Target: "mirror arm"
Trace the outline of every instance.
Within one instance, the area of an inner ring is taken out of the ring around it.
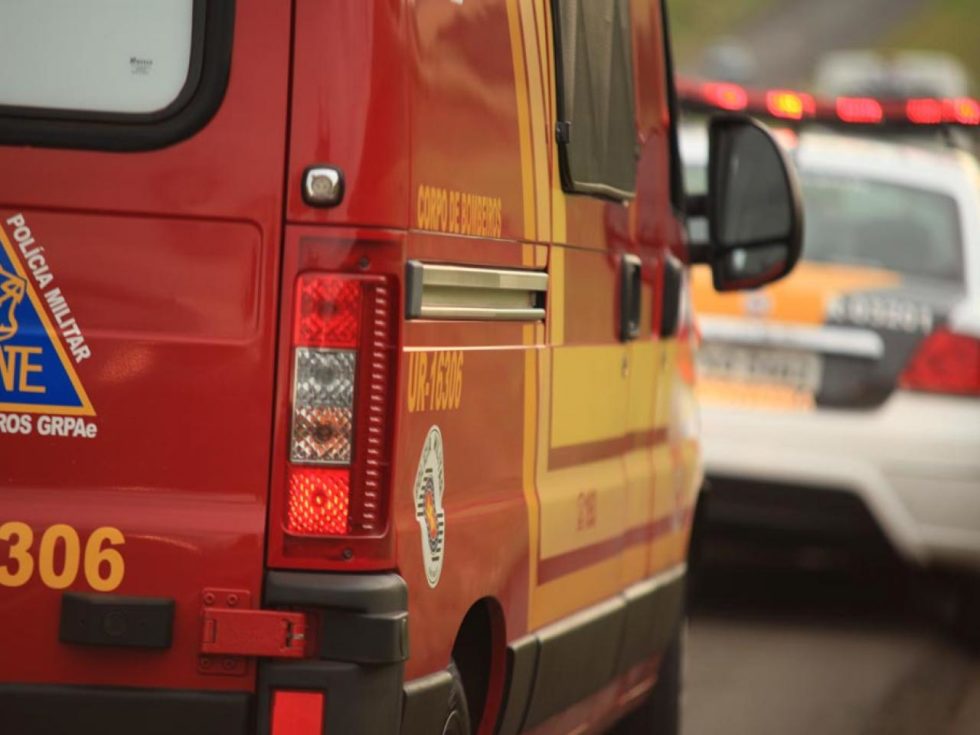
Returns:
[[[706,217],[708,213],[708,196],[705,194],[700,194],[696,195],[690,195],[685,198],[685,214],[689,217]]]
[[[707,264],[711,262],[711,253],[712,249],[710,243],[704,242],[689,242],[688,247],[689,262],[691,265],[698,264]]]

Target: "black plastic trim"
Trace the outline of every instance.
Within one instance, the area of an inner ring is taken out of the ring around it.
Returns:
[[[683,616],[685,597],[685,575],[659,585],[637,585],[624,592],[627,602],[623,638],[616,669],[617,674],[622,674],[632,667],[655,655],[662,653],[667,649]]]
[[[639,257],[633,254],[622,254],[620,265],[620,321],[619,336],[621,341],[626,342],[634,339],[639,335],[640,329],[642,294],[642,263]]]
[[[101,735],[174,735],[246,735],[249,719],[249,695],[242,693],[223,693],[153,689],[149,690],[27,685],[2,685],[0,689],[0,712],[2,716],[2,732],[14,735],[63,735],[67,733],[97,733]]]
[[[116,151],[136,151],[158,149],[189,137],[204,127],[220,107],[226,91],[231,66],[235,12],[235,0],[195,0],[191,61],[185,86],[172,103],[162,110],[144,114],[125,114],[10,107],[0,105],[0,145],[24,145]]]
[[[397,735],[401,718],[404,662],[408,656],[407,606],[408,590],[404,580],[394,573],[362,574],[314,572],[271,571],[266,574],[264,607],[287,607],[313,610],[318,618],[319,661],[262,661],[259,666],[258,735],[268,735],[272,690],[281,688],[323,692],[325,696],[324,732],[372,735]]]
[[[514,643],[508,649],[508,686],[503,707],[499,734],[510,735],[532,729],[558,713],[596,693],[633,666],[666,651],[683,618],[684,611],[686,574],[680,573],[673,577],[648,579],[630,587],[611,599],[582,611]]]
[[[533,688],[524,725],[525,729],[533,728],[559,712],[597,692],[615,677],[618,653],[626,616],[626,604],[622,595],[570,617],[538,633],[540,648]]]
[[[66,592],[62,597],[59,626],[59,640],[63,643],[82,645],[161,649],[168,649],[171,645],[174,610],[174,600],[165,598],[127,597],[105,594]]]
[[[683,263],[668,253],[665,260],[662,296],[662,302],[660,333],[660,337],[667,338],[676,336],[679,327],[681,310],[681,299],[683,295]]]
[[[428,735],[441,732],[449,713],[449,702],[453,685],[453,676],[448,670],[442,670],[428,676],[407,683],[404,688],[404,692],[400,735]]]
[[[518,640],[510,644],[507,651],[507,687],[502,708],[497,735],[516,735],[521,731],[526,715],[534,680],[539,649],[538,639],[532,635]]]
[[[423,292],[423,266],[421,262],[416,260],[409,260],[406,264],[405,287],[405,319],[415,319],[421,317],[421,312]]]
[[[407,584],[396,574],[350,574],[271,571],[266,576],[265,607],[289,607],[320,609],[317,639],[319,643],[318,655],[320,659],[376,664],[400,663],[407,660],[409,651],[407,617]]]

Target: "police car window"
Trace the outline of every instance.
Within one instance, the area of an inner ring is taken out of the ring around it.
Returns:
[[[557,45],[557,72],[560,164],[563,184],[566,191],[598,194],[619,199],[629,198],[635,190],[637,142],[637,133],[634,109],[634,87],[629,0],[553,0]]]
[[[954,199],[939,192],[858,178],[849,178],[805,173],[802,177],[803,198],[806,210],[804,258],[813,260],[864,265],[892,270],[908,275],[959,281],[963,279],[963,247],[957,206]]]
[[[191,63],[194,0],[2,0],[0,10],[0,105],[18,108],[125,114],[150,114],[165,109],[175,101],[187,84]]]

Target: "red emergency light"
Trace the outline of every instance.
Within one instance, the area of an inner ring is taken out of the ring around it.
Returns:
[[[816,113],[816,103],[814,97],[808,94],[786,90],[771,90],[766,92],[766,110],[774,117],[793,120],[800,120],[806,117],[813,117]]]
[[[885,119],[881,104],[877,100],[869,98],[838,97],[835,102],[836,116],[842,121],[847,123],[870,124],[880,123]]]
[[[709,82],[702,85],[702,93],[705,99],[718,108],[730,111],[738,111],[746,109],[748,102],[746,90],[736,84]]]
[[[681,76],[676,79],[676,88],[679,100],[687,108],[706,111],[739,111],[791,121],[816,121],[831,125],[880,126],[980,126],[980,101],[968,97],[948,98],[880,99],[872,97],[842,97],[822,98],[798,91],[786,89],[754,89],[726,82],[703,81]]]

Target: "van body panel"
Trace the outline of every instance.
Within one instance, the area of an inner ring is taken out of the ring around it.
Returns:
[[[9,524],[1,547],[10,577],[0,589],[0,648],[8,665],[0,667],[0,681],[207,690],[252,690],[254,663],[236,676],[213,676],[199,669],[202,593],[205,588],[239,589],[259,601],[263,573],[283,183],[285,159],[290,7],[277,3],[239,3],[235,20],[232,71],[222,105],[206,127],[185,141],[159,150],[131,153],[13,147],[0,148],[0,225],[91,405],[92,437],[50,435],[51,418],[64,412],[43,402],[29,411],[0,409],[0,413],[32,416],[30,434],[1,434],[3,481],[1,524]],[[159,650],[59,643],[62,591],[173,600],[172,644]],[[25,582],[10,560],[23,548],[35,567]],[[80,359],[70,349],[72,318],[91,354]],[[48,281],[28,264],[38,247],[54,280]],[[98,554],[116,550],[124,563],[121,579],[113,579],[113,565]],[[116,528],[124,543],[91,542],[94,532]],[[23,315],[36,304],[26,295],[16,308]],[[24,537],[23,525],[34,533],[30,546]],[[50,297],[56,287],[65,304]]]

